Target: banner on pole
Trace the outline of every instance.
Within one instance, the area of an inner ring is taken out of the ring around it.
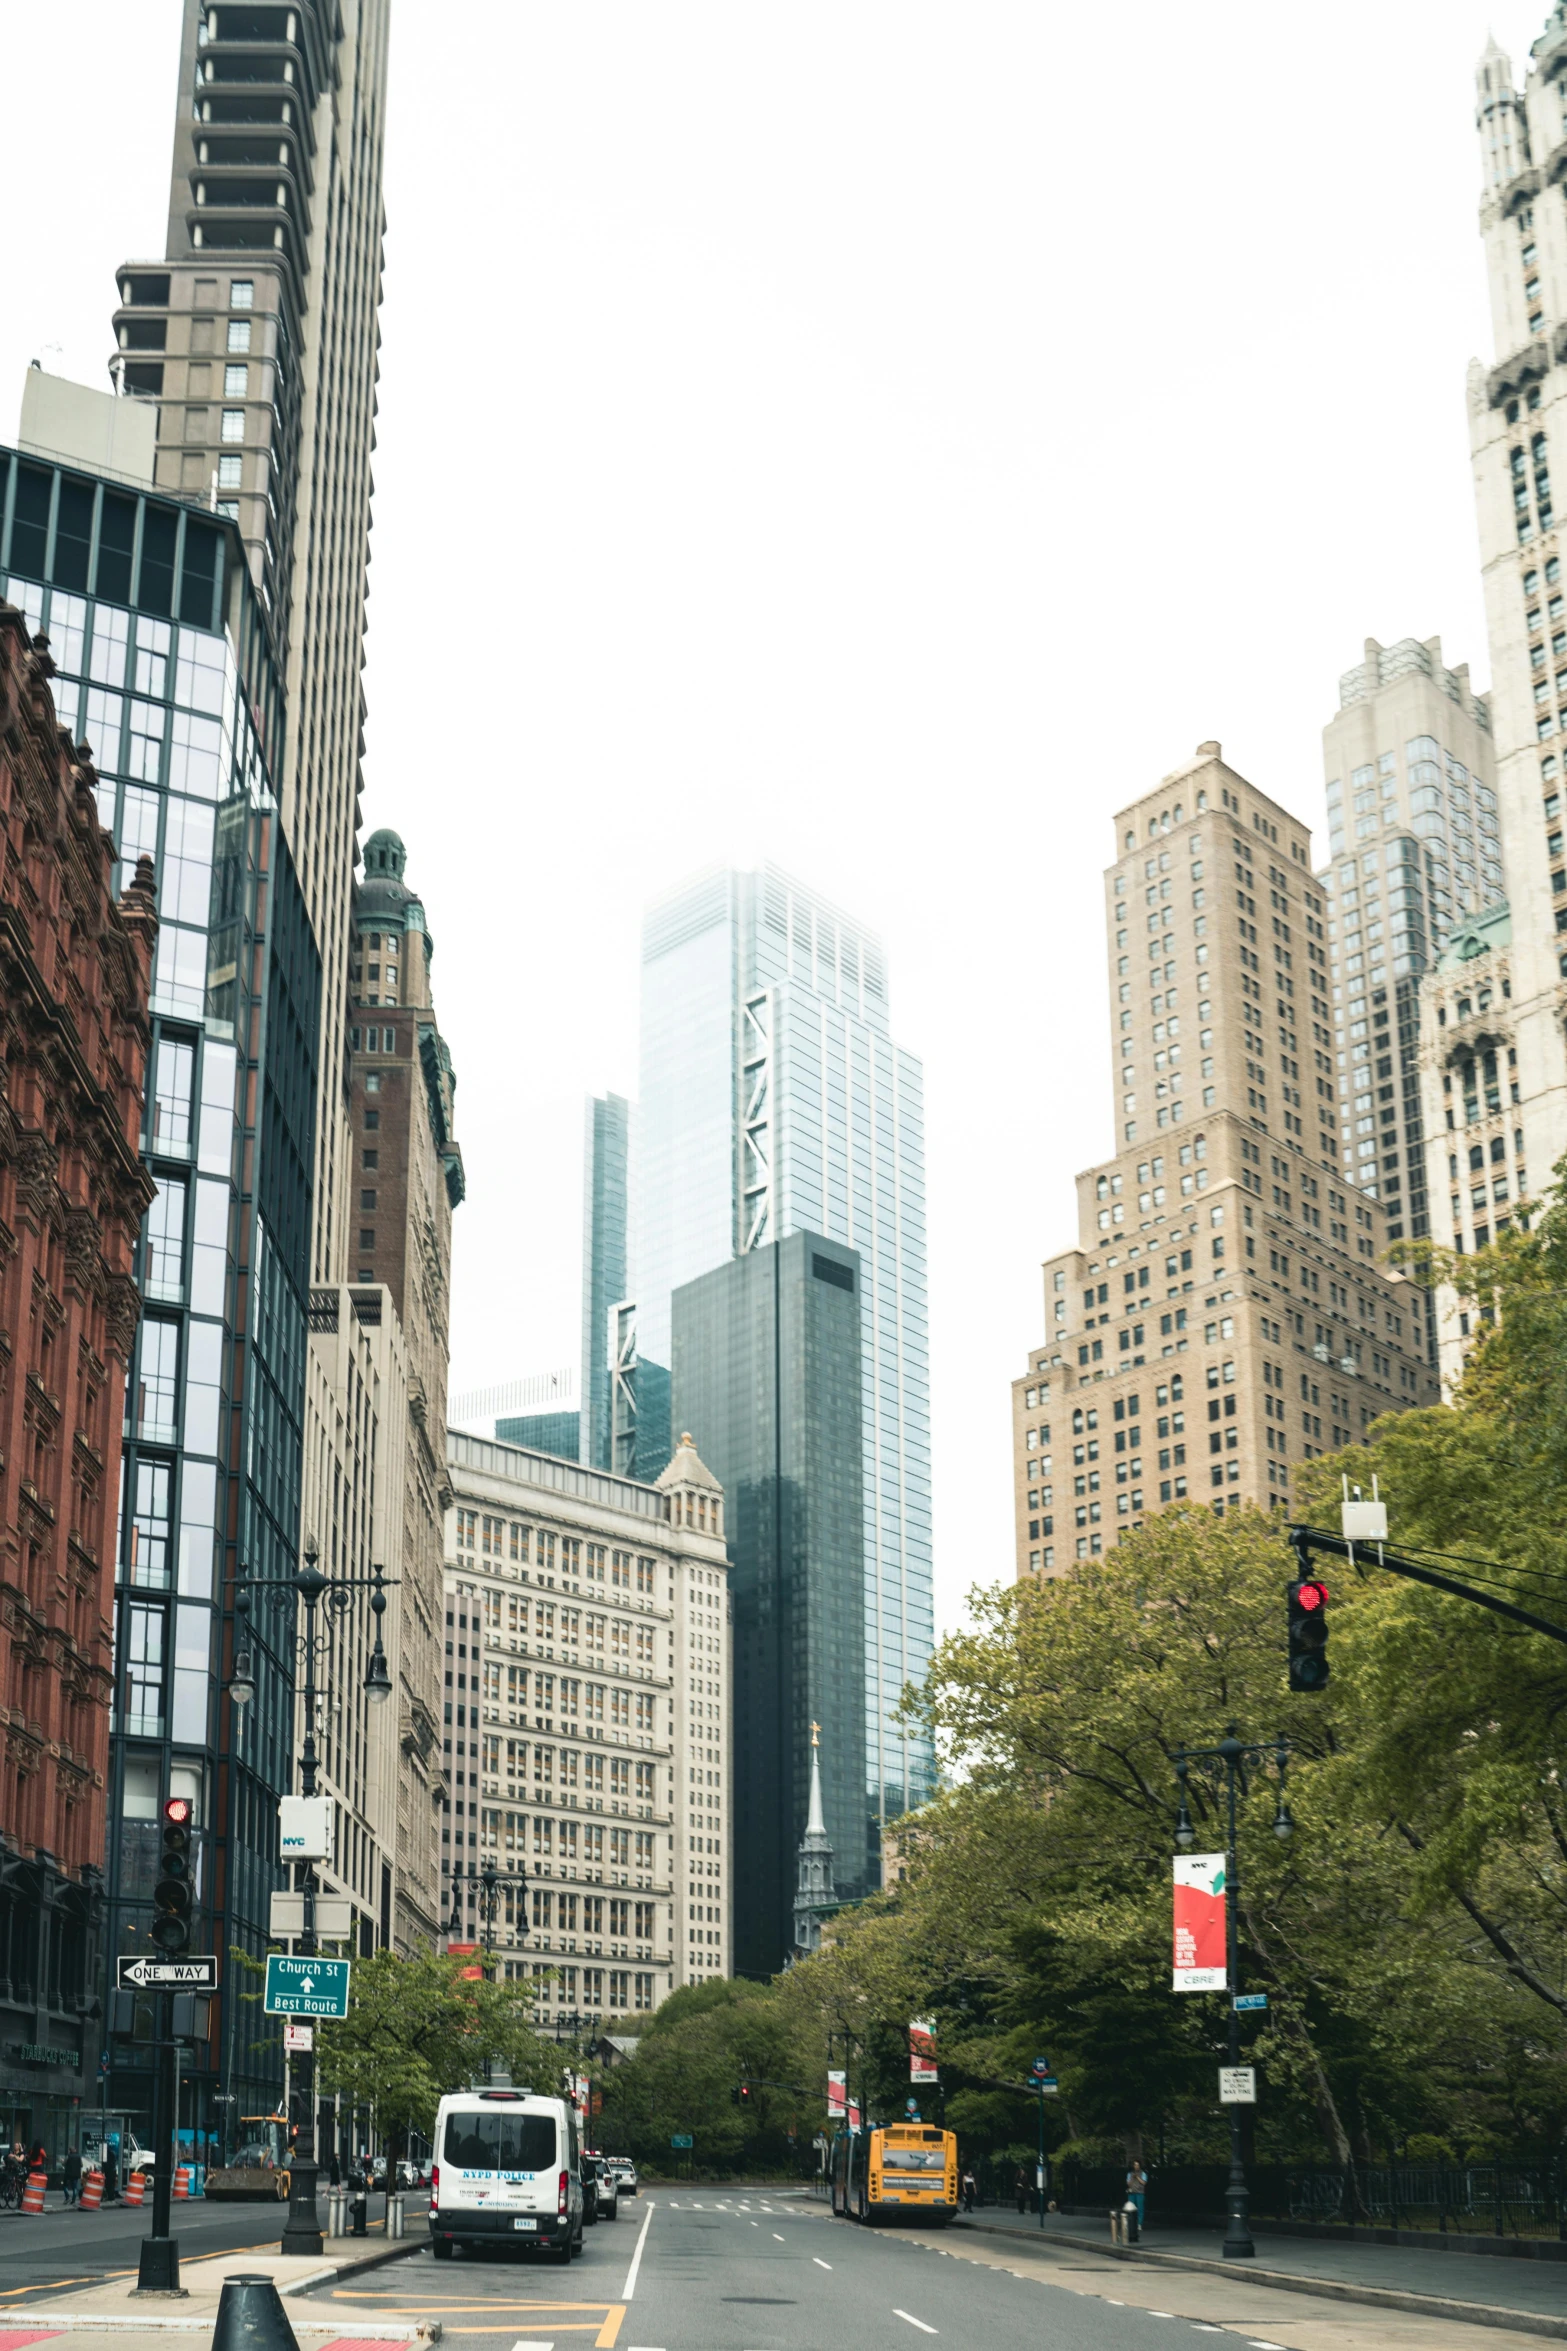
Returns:
[[[1179,1855],[1174,1861],[1174,1917],[1173,1988],[1176,1992],[1221,1990],[1227,1988],[1225,1855]]]
[[[934,2021],[929,2019],[914,2019],[909,2023],[910,2083],[925,2084],[936,2083],[939,2077],[934,2048]]]
[[[850,2102],[847,2097],[846,2084],[846,2072],[842,2070],[828,2070],[827,2113],[829,2122],[848,2123],[851,2128],[859,2128],[860,2110],[858,2102]]]

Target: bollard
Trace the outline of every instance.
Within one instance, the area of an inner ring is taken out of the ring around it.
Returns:
[[[1140,2237],[1140,2223],[1137,2207],[1129,2197],[1123,2209],[1123,2241],[1130,2245],[1138,2244]]]
[[[212,2341],[212,2351],[300,2351],[274,2280],[265,2274],[231,2275],[222,2286]]]
[[[402,2239],[405,2234],[405,2215],[404,2198],[400,2192],[389,2196],[387,2202],[387,2237],[393,2240]]]
[[[80,2197],[80,2208],[85,2211],[94,2211],[100,2209],[104,2186],[104,2175],[102,2170],[88,2170],[83,2176]]]
[[[351,2204],[352,2224],[350,2233],[357,2238],[367,2235],[367,2198],[365,2192],[361,2189],[354,2193]]]
[[[1116,2246],[1125,2242],[1125,2223],[1124,2212],[1117,2208],[1111,2208],[1109,2215],[1111,2243]]]
[[[123,2194],[123,2201],[130,2208],[140,2208],[144,2202],[146,2186],[146,2175],[143,2169],[133,2169],[127,2176]]]
[[[344,2196],[341,2187],[330,2187],[328,2193],[328,2233],[330,2237],[339,2238],[345,2234]]]

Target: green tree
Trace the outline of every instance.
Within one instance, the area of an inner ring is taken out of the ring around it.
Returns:
[[[404,2151],[410,2131],[432,2134],[439,2098],[479,2080],[489,2064],[504,2068],[514,2082],[554,2090],[560,2073],[558,2054],[537,2035],[528,1986],[474,1976],[461,1959],[433,1955],[408,1960],[385,1948],[353,1963],[348,2016],[318,2026],[321,2088],[372,2109],[394,2162]]]

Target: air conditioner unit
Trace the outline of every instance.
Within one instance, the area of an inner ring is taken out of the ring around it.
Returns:
[[[1331,1362],[1331,1350],[1326,1344],[1318,1342],[1313,1349],[1313,1353],[1316,1359],[1324,1363]]]

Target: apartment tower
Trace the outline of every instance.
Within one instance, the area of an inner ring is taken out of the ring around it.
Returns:
[[[1340,679],[1339,708],[1323,736],[1331,862],[1317,877],[1325,904],[1336,1069],[1341,1090],[1340,1153],[1343,1176],[1385,1203],[1388,1240],[1425,1239],[1431,1232],[1419,1055],[1420,979],[1466,919],[1503,901],[1504,882],[1488,699],[1472,692],[1466,665],[1447,669],[1439,641],[1406,639],[1388,648],[1367,639],[1362,662]]]
[[[1306,829],[1226,765],[1214,742],[1115,818],[1118,857],[1105,876],[1118,1149],[1078,1178],[1078,1245],[1044,1264],[1045,1337],[1013,1391],[1018,1574],[1049,1575],[1104,1549],[1157,1508],[1283,1504],[1293,1462],[1358,1438],[1380,1412],[1435,1400],[1412,1283],[1383,1269],[1385,1210],[1342,1178],[1325,904],[1312,874]]]

